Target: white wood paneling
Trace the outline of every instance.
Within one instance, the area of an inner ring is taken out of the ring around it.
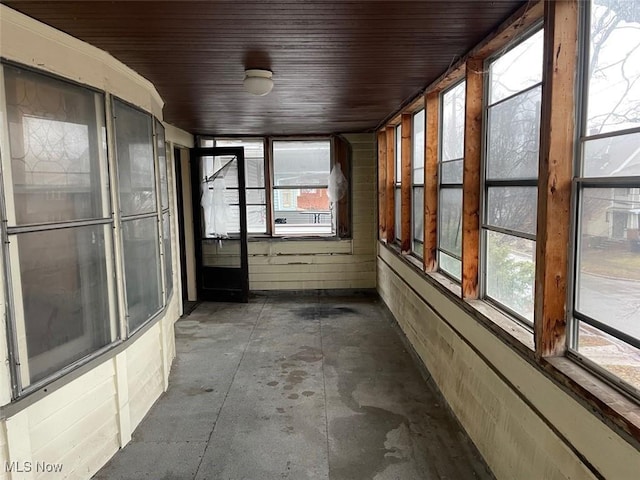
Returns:
[[[454,412],[493,471],[497,478],[595,478],[573,449],[577,451],[606,478],[634,479],[640,469],[640,453],[485,328],[432,286],[422,275],[412,269],[387,249],[380,247],[378,266],[378,291],[419,355]],[[548,425],[552,425],[570,442],[571,448]],[[472,349],[466,339],[482,356]],[[527,401],[518,395],[521,391]]]

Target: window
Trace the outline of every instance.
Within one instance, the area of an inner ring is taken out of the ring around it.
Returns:
[[[112,253],[112,220],[110,216],[109,187],[106,160],[104,97],[90,90],[37,73],[6,65],[3,69],[9,137],[10,155],[3,156],[3,185],[7,199],[6,220],[9,243],[8,275],[13,283],[12,348],[17,368],[17,394],[34,387],[61,369],[85,358],[115,340],[117,336],[114,296]]]
[[[395,154],[394,163],[395,167],[394,186],[394,220],[395,224],[394,227],[395,241],[400,243],[401,239],[402,229],[401,214],[402,210],[401,191],[402,174],[401,149],[401,125],[397,125],[395,128],[395,143],[394,156]]]
[[[159,311],[162,306],[161,277],[158,214],[152,135],[153,125],[151,116],[114,99],[114,119],[121,216],[127,314],[129,331],[134,331]]]
[[[532,326],[533,318],[536,224],[537,216],[537,188],[542,68],[543,30],[538,31],[488,63],[488,84],[486,140],[484,175],[484,214],[483,218],[484,296]]]
[[[272,144],[273,160],[273,214],[275,235],[332,235],[335,230],[335,220],[328,194],[328,182],[332,164],[331,157],[331,140],[274,140]]]
[[[424,175],[425,153],[425,111],[424,109],[414,114],[412,124],[412,145],[413,149],[412,158],[412,228],[413,235],[412,242],[412,250],[417,256],[422,257],[424,248]]]
[[[213,146],[220,147],[244,147],[245,165],[245,180],[247,219],[247,230],[249,235],[254,234],[267,234],[267,203],[265,183],[264,141],[261,139],[215,139]],[[231,177],[237,176],[235,172],[230,172]],[[235,162],[231,168],[237,168]],[[230,199],[233,206],[233,199]],[[239,204],[235,201],[236,206]],[[237,199],[237,192],[235,195]]]
[[[441,99],[441,127],[439,175],[438,242],[438,261],[439,269],[460,282],[461,277],[462,219],[462,191],[464,152],[465,102],[465,83],[464,80],[443,93]]]
[[[577,224],[575,240],[575,277],[573,297],[573,318],[569,338],[569,349],[610,378],[612,373],[620,379],[622,386],[636,395],[640,394],[640,284],[640,197],[637,192],[640,185],[640,115],[640,23],[634,3],[600,1],[585,3],[583,23],[585,34],[581,130],[578,160],[576,167],[577,199]]]

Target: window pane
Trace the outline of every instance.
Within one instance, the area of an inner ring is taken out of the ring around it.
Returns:
[[[424,239],[424,210],[423,206],[424,202],[424,187],[415,187],[413,190],[413,199],[412,203],[413,215],[413,223],[412,221],[414,246],[413,250],[421,256],[422,254],[421,247],[422,249],[422,243]],[[415,247],[416,243],[420,247],[420,251],[417,251]]]
[[[443,184],[462,184],[463,180],[463,160],[457,160],[455,161],[449,161],[441,163],[441,178],[440,182]]]
[[[444,161],[462,158],[464,155],[464,136],[465,114],[465,81],[458,85],[444,94],[442,99],[443,103],[442,110],[442,148],[441,159]]]
[[[157,120],[155,121],[156,135],[156,149],[158,157],[160,179],[161,203],[162,209],[169,209],[168,188],[168,183],[167,160],[166,153],[165,130],[162,124]]]
[[[247,226],[249,234],[262,233],[266,233],[266,206],[247,206]]]
[[[576,350],[583,356],[596,363],[601,367],[619,378],[640,393],[640,350],[583,322],[579,322],[578,340]]]
[[[537,208],[537,187],[491,187],[488,189],[487,206],[487,224],[525,233],[536,234]]]
[[[109,257],[105,253],[105,235],[110,235],[111,225],[95,225],[15,235],[18,247],[30,381],[35,382],[110,343],[111,339],[110,308],[108,300],[108,284],[107,263]]]
[[[124,258],[129,330],[132,331],[143,324],[160,309],[162,305],[160,285],[160,272],[157,217],[150,217],[136,220],[127,220],[122,223],[123,252]]]
[[[327,188],[313,188],[311,189],[274,189],[274,207],[275,233],[279,235],[332,235],[332,214],[329,203]]]
[[[246,187],[265,187],[264,174],[264,141],[261,139],[216,139],[215,144],[218,147],[244,147]]]
[[[394,205],[395,211],[394,217],[395,240],[401,240],[401,233],[402,235],[401,226],[401,189],[397,187],[394,191]]]
[[[530,322],[533,322],[534,296],[535,248],[535,242],[528,240],[491,231],[487,231],[486,241],[487,245],[486,272],[486,294],[520,315]]]
[[[137,110],[116,100],[114,104],[117,159],[120,196],[120,206],[123,216],[152,212],[156,210],[156,198],[152,141],[151,117],[147,114]]]
[[[273,141],[274,186],[327,186],[330,172],[330,162],[331,156],[330,141]]]
[[[630,176],[640,176],[640,133],[601,138],[584,142],[583,165],[583,176],[588,177],[607,177]]]
[[[11,162],[15,206],[16,224],[24,224],[66,221],[106,217],[107,213],[102,204],[102,190],[107,181],[106,162],[100,163],[100,158],[106,158],[103,101],[102,96],[83,88],[44,76],[5,65],[4,69]]]
[[[412,158],[413,178],[413,184],[424,184],[424,175],[425,135],[425,111],[422,110],[413,116],[413,131],[412,138],[413,154]]]
[[[439,251],[439,268],[450,275],[454,278],[459,281],[461,280],[462,266],[461,261],[448,255],[445,253]]]
[[[167,299],[169,298],[173,290],[172,256],[171,244],[170,221],[170,217],[168,213],[163,213],[163,245],[164,257],[165,279],[165,287]]]
[[[402,151],[401,136],[402,134],[401,129],[401,125],[397,125],[395,131],[395,183],[401,183],[402,173],[402,166],[401,162],[402,154],[401,149]]]
[[[591,135],[637,127],[640,126],[640,45],[640,7],[637,1],[599,0],[591,3],[590,58],[587,67],[587,77],[589,82],[587,108],[587,134]]]
[[[462,189],[458,188],[447,188],[440,190],[439,209],[439,246],[454,254],[461,255],[461,247],[462,237],[461,233],[462,221]]]
[[[542,81],[543,35],[542,29],[529,38],[516,46],[496,60],[489,66],[490,76],[490,105]]]
[[[640,339],[640,227],[639,223],[640,207],[640,188],[589,188],[582,191],[578,253],[576,307],[578,311],[630,335]]]
[[[540,116],[541,86],[517,96],[489,109],[488,130],[487,179],[536,178],[538,174],[538,163]]]
[[[265,190],[256,190],[250,189],[245,191],[246,199],[246,203],[249,205],[254,204],[258,204],[262,205],[266,204],[266,195]]]

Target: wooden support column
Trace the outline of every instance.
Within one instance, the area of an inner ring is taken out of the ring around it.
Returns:
[[[386,184],[387,178],[387,162],[386,153],[387,155],[386,131],[382,131],[377,133],[378,159],[378,169],[377,173],[378,177],[378,216],[379,238],[381,240],[386,240],[387,231],[386,230],[386,212],[387,190]]]
[[[483,104],[483,60],[479,58],[471,58],[467,60],[466,71],[466,98],[464,144],[463,201],[462,240],[462,298],[471,299],[478,298],[480,217],[482,134]]]
[[[439,92],[432,92],[425,95],[426,130],[425,135],[425,168],[424,191],[424,271],[436,271],[437,265],[438,219],[437,215],[438,193],[438,153],[439,131]]]
[[[395,146],[395,128],[389,125],[386,129],[386,167],[387,171],[386,186],[386,196],[387,200],[386,205],[386,239],[388,244],[391,244],[395,238],[395,227],[394,219],[395,215],[394,208],[394,192],[395,170],[394,158]]]
[[[544,71],[542,99],[541,136],[538,195],[538,210],[534,325],[536,356],[541,357],[562,355],[566,348],[566,314],[568,247],[570,242],[572,162],[574,152],[575,108],[575,77],[577,69],[578,47],[578,0],[561,0],[554,2],[545,2],[544,11],[545,36]]]
[[[401,252],[406,253],[411,251],[412,240],[413,236],[412,229],[412,159],[412,114],[402,114],[401,119]]]

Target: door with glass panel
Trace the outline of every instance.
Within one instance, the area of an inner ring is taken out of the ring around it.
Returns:
[[[198,300],[247,302],[249,289],[248,270],[246,205],[245,194],[244,151],[243,147],[217,147],[213,148],[196,148],[191,150],[191,164],[196,260]]]

